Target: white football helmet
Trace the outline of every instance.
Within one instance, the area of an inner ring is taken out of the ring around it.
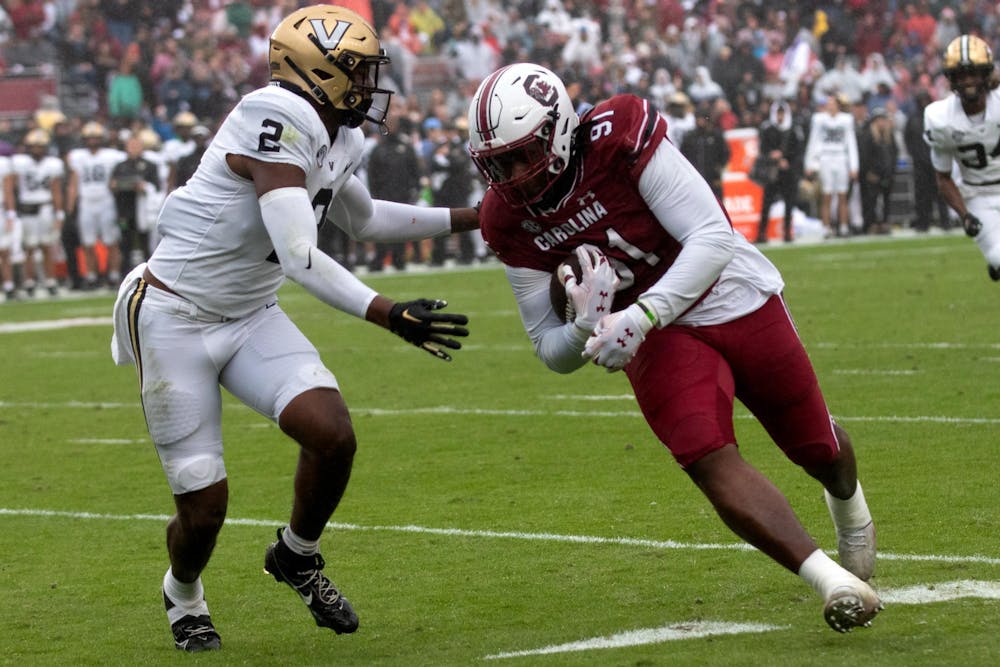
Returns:
[[[358,127],[366,120],[381,126],[384,122],[392,92],[378,87],[379,68],[390,62],[372,26],[359,15],[348,9],[332,5],[316,5],[300,9],[287,16],[275,29],[270,38],[269,56],[271,79],[294,87],[323,107],[329,106],[341,112],[348,127]]]
[[[468,115],[470,137],[469,148],[473,161],[496,193],[508,204],[519,207],[537,201],[548,191],[569,165],[574,134],[580,122],[563,82],[551,71],[535,64],[519,63],[498,70],[484,80],[473,97]],[[515,173],[515,163],[527,168]]]

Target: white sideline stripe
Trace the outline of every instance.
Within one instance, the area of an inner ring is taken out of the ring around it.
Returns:
[[[630,546],[666,550],[756,551],[747,543],[686,543],[669,540],[657,540],[623,537],[609,537],[547,533],[529,533],[514,531],[475,530],[451,528],[436,528],[413,525],[384,525],[364,526],[350,523],[328,522],[327,527],[333,530],[368,532],[392,532],[463,537],[507,539],[530,541],[545,541],[567,543]],[[112,521],[168,521],[169,515],[135,514],[120,515],[100,513],[21,508],[0,508],[0,516],[44,517]],[[898,554],[879,552],[878,559],[884,560],[927,562],[966,563],[1000,565],[1000,559],[979,555],[965,556],[930,554]],[[279,527],[285,525],[285,521],[226,517],[226,524],[259,527]]]
[[[879,591],[882,601],[886,603],[909,605],[925,604],[964,598],[1000,599],[1000,582],[968,580],[916,585],[908,587]]]
[[[790,626],[778,626],[750,623],[734,623],[703,621],[680,623],[657,628],[638,629],[603,637],[599,637],[536,649],[507,652],[484,656],[482,660],[490,660],[601,649],[607,649],[654,644],[672,641],[713,636],[768,632],[786,629]]]
[[[391,416],[420,415],[458,415],[524,417],[549,416],[615,418],[620,417],[642,418],[640,410],[613,411],[575,410],[560,410],[459,408],[450,406],[437,406],[424,408],[394,409],[355,407],[351,408],[352,415]],[[880,416],[854,416],[834,415],[837,420],[843,422],[932,423],[1000,425],[1000,418],[935,416],[931,415],[905,416],[892,415]],[[0,401],[0,409],[58,409],[62,408],[83,409],[141,409],[141,404],[137,402],[93,402],[77,401],[55,402],[20,402]],[[739,413],[734,415],[734,419],[754,419],[751,414]]]
[[[78,444],[130,444],[149,443],[149,439],[105,438],[76,438],[67,440],[67,442]]]
[[[941,342],[915,343],[898,343],[888,342],[878,343],[846,341],[842,342],[820,342],[808,344],[805,347],[830,348],[854,348],[863,347],[867,349],[877,348],[888,349],[921,349],[944,350],[1000,349],[1000,343],[977,343],[971,344],[963,343]]]
[[[113,326],[113,317],[80,317],[51,320],[19,322],[0,324],[0,333],[16,333],[62,329],[85,326]]]
[[[923,371],[907,370],[877,369],[837,369],[832,372],[836,375],[887,375],[891,376],[898,375],[915,375]]]

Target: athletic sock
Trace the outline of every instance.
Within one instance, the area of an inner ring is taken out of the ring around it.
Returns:
[[[185,583],[176,579],[172,573],[172,568],[168,568],[163,580],[163,593],[173,605],[167,610],[168,620],[172,624],[186,616],[195,616],[210,615],[205,601],[203,585],[200,577],[191,583]]]
[[[839,530],[849,530],[863,528],[872,522],[872,517],[859,481],[857,483],[856,490],[850,498],[846,499],[837,498],[824,489],[825,498],[830,514],[835,526]]]
[[[306,540],[296,535],[288,525],[282,530],[282,540],[287,547],[294,553],[304,556],[312,556],[319,552],[319,540]]]
[[[825,600],[832,591],[841,586],[853,585],[861,581],[839,565],[821,550],[817,549],[803,562],[799,569],[798,574]]]

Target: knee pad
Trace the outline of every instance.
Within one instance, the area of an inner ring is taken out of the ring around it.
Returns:
[[[184,454],[174,457],[166,457],[161,453],[162,465],[172,492],[176,495],[200,490],[226,478],[224,462],[221,453],[211,453]]]

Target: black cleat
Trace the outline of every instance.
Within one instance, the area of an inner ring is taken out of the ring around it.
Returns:
[[[273,576],[276,581],[286,583],[298,593],[312,614],[318,626],[330,628],[338,634],[352,633],[358,628],[359,620],[350,603],[340,593],[333,583],[322,573],[325,563],[321,555],[303,556],[293,553],[281,539],[281,529],[277,531],[278,540],[268,547],[265,554],[264,570]]]
[[[170,626],[173,634],[176,648],[188,652],[197,652],[213,650],[219,650],[221,646],[221,639],[208,615],[192,616],[194,615],[186,615]],[[163,596],[167,611],[174,607],[174,603],[165,594]]]
[[[991,265],[988,265],[988,269],[989,277],[994,281],[1000,281],[1000,267],[995,267]]]

